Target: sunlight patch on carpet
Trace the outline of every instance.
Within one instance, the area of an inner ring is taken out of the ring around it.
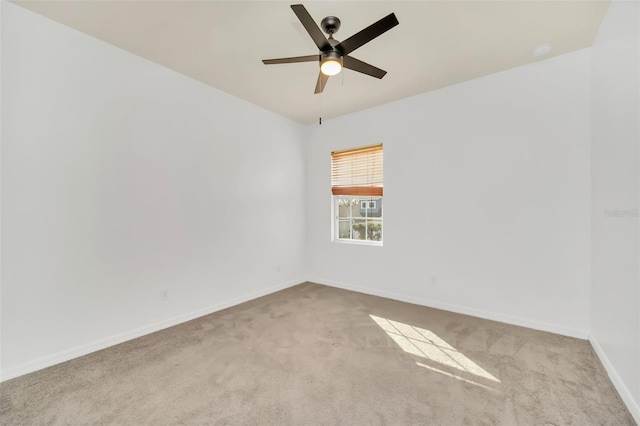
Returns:
[[[495,383],[501,383],[498,379],[457,350],[431,331],[422,328],[372,315],[369,315],[376,323],[401,349],[408,353],[436,363],[439,366],[421,363],[417,364],[430,370],[473,384],[487,388],[473,380],[460,376],[457,372],[465,375],[469,375]],[[444,371],[453,369],[458,371]]]
[[[415,363],[419,366],[446,376],[454,378],[473,385],[481,387],[490,391],[495,392],[496,390],[494,389],[474,381],[465,378],[458,375],[447,372],[425,364],[418,362]]]

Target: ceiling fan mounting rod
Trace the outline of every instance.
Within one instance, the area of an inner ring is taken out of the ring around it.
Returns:
[[[340,19],[334,16],[326,16],[321,22],[321,26],[326,33],[330,35],[330,36],[338,31],[340,27],[341,23]]]

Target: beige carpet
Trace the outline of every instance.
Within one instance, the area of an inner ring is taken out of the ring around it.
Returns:
[[[0,424],[121,424],[132,425],[191,424],[290,424],[299,425],[317,424],[538,425],[635,425],[587,341],[575,339],[318,285],[307,283],[1,384]]]

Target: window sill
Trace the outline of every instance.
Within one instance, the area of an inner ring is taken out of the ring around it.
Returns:
[[[354,240],[351,240],[334,238],[332,241],[334,243],[350,245],[370,246],[379,247],[383,247],[383,242],[379,241]]]

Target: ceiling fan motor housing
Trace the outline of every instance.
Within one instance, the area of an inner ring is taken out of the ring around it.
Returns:
[[[327,61],[338,61],[342,66],[343,64],[343,56],[339,51],[335,50],[331,50],[329,51],[325,51],[321,53],[321,61],[320,59],[321,64]]]

